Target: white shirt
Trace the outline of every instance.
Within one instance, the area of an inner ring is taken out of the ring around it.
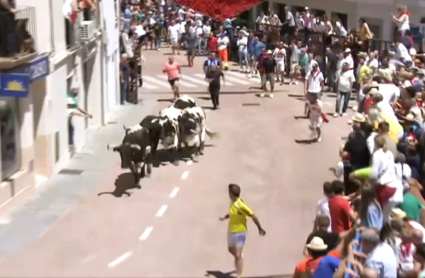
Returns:
[[[385,185],[393,188],[397,188],[397,181],[398,181],[395,170],[394,156],[388,149],[385,153],[382,148],[373,153],[372,160],[371,171],[371,178],[376,179],[378,184]]]
[[[222,50],[226,49],[229,43],[229,40],[227,36],[221,36],[223,37],[219,37],[217,41],[218,45],[218,50]]]
[[[372,58],[374,59],[371,59],[367,61],[367,65],[373,70],[375,70],[379,68],[379,64],[377,59],[376,58]]]
[[[308,85],[307,92],[312,93],[320,93],[322,88],[321,85],[321,84],[324,80],[323,74],[319,71],[312,74],[311,70],[307,75],[306,78],[308,81]]]
[[[203,33],[206,35],[204,36],[208,36],[211,32],[211,26],[205,25],[203,27]]]
[[[349,71],[341,72],[341,74],[338,80],[338,92],[351,92],[352,86],[355,81],[355,77],[352,70],[347,70]]]
[[[315,104],[307,103],[309,104],[310,112],[310,119],[313,120],[320,119],[322,118],[322,114],[323,104],[321,100],[317,100]]]
[[[237,41],[238,51],[241,52],[246,52],[247,50],[248,38],[245,36],[241,36],[243,37],[239,37]]]
[[[280,49],[281,48],[277,48],[275,49],[273,54],[276,61],[277,62],[284,62],[285,60],[286,54],[286,50],[284,48]]]
[[[184,21],[180,23],[179,26],[179,34],[183,34],[186,33],[185,27],[186,25],[186,21]]]
[[[195,31],[197,36],[201,36],[203,34],[203,30],[202,26],[197,26]]]
[[[73,11],[72,5],[73,1],[74,0],[65,0],[63,6],[63,16],[69,19]]]
[[[392,84],[378,84],[379,93],[383,96],[383,100],[377,104],[377,107],[383,112],[389,116],[393,116],[395,117],[394,111],[391,105],[391,104],[396,98],[400,97],[400,89],[395,85],[391,83]]]
[[[182,20],[184,20],[184,19],[186,12],[182,9],[180,8],[177,13],[178,13],[178,17]]]
[[[365,266],[370,267],[374,269],[379,273],[378,277],[389,278],[397,278],[397,272],[398,264],[396,256],[393,250],[389,244],[385,243],[382,243],[375,247],[375,248],[369,255],[365,262]]]
[[[322,198],[324,199],[319,200],[317,204],[316,212],[316,216],[325,215],[329,217],[330,220],[330,214],[328,200],[327,198]],[[330,233],[331,231],[331,225],[329,225],[328,230]]]
[[[411,61],[412,61],[412,57],[411,57],[409,52],[405,46],[401,43],[398,43],[395,54],[395,58],[400,60],[404,62]]]
[[[405,20],[404,20],[401,22],[396,22],[398,26],[398,30],[403,31],[409,30],[410,29],[409,16],[407,15],[405,15]]]
[[[353,70],[354,68],[354,61],[351,54],[349,55],[348,55],[342,59],[340,63],[341,63],[341,68],[344,63],[347,63],[350,70]]]
[[[337,34],[338,33],[343,36],[346,36],[347,34],[347,32],[344,26],[338,21],[336,23],[336,28],[334,29],[338,30]]]
[[[138,38],[139,38],[147,33],[145,32],[147,31],[145,31],[143,26],[140,24],[136,26],[135,31],[136,34]]]
[[[179,25],[175,24],[177,25],[173,25],[169,26],[168,31],[171,39],[176,39],[178,38],[179,30],[180,29]]]
[[[396,254],[398,262],[400,266],[400,270],[407,271],[412,270],[414,266],[414,260],[413,255],[416,250],[414,244],[410,243],[410,252],[407,252],[405,245],[402,245],[402,241],[400,238],[396,238],[395,247]]]

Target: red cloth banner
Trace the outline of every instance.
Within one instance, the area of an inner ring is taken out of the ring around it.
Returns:
[[[174,2],[180,5],[183,5],[210,17],[216,20],[222,21],[228,18],[232,18],[238,14],[254,6],[259,4],[265,0],[235,0],[212,0],[208,1],[196,0],[174,0]]]

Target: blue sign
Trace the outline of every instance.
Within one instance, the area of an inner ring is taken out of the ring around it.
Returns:
[[[5,73],[0,75],[0,96],[5,97],[14,97],[19,98],[28,97],[30,83],[30,79],[28,74],[14,73]]]
[[[14,73],[18,73],[25,74],[29,75],[30,84],[31,83],[35,82],[49,75],[50,72],[49,57],[47,54],[38,57],[25,64],[14,69],[9,72]]]

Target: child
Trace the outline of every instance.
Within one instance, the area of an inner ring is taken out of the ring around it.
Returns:
[[[317,204],[316,213],[316,219],[315,226],[317,229],[317,216],[324,215],[324,216],[328,216],[330,220],[330,213],[329,209],[328,198],[332,195],[332,191],[331,182],[325,182],[323,185],[323,193],[325,197],[325,198],[319,200]],[[328,230],[330,233],[331,231],[331,225],[329,225]]]
[[[311,138],[315,138],[315,141],[320,142],[321,140],[321,128],[320,128],[322,124],[324,119],[322,111],[323,107],[323,104],[321,100],[317,99],[317,97],[312,97],[308,103],[308,109],[310,113],[310,128],[312,132],[311,137]]]

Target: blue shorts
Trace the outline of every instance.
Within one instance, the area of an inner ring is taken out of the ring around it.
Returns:
[[[242,233],[228,233],[228,247],[243,247],[245,243],[246,239],[246,232]]]

